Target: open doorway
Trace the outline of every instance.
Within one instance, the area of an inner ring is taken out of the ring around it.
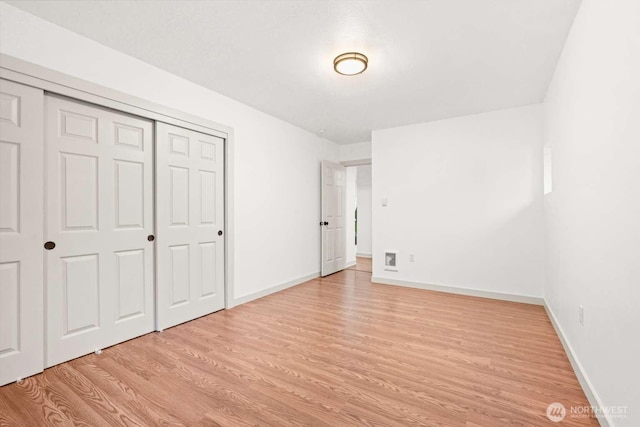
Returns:
[[[351,166],[346,168],[346,184],[347,234],[346,263],[348,269],[368,272],[372,272],[372,219],[371,164]]]

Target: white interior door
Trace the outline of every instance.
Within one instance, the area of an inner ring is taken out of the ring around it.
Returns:
[[[345,167],[323,160],[322,165],[321,192],[322,204],[322,217],[321,221],[322,235],[322,256],[321,275],[325,276],[341,270],[345,268],[346,240],[346,176]]]
[[[156,196],[157,204],[156,217],[158,233],[157,328],[161,330],[224,308],[224,139],[157,122],[156,127],[157,148],[156,153]]]
[[[45,251],[47,323],[46,366],[50,366],[152,331],[154,326],[154,279],[153,204],[153,127],[150,121],[60,97],[46,95],[45,100],[46,179],[46,241],[55,248]]]
[[[43,207],[43,91],[4,80],[0,80],[0,386],[43,370],[43,265],[42,261],[43,227],[42,217]]]

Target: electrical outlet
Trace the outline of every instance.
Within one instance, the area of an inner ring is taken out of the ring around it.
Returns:
[[[584,325],[584,307],[581,305],[579,305],[579,322],[583,327]]]
[[[415,262],[415,259],[414,254],[410,254],[409,257],[409,262]]]

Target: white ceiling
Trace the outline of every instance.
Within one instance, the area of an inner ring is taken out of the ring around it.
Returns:
[[[316,133],[323,129],[326,138],[342,144],[368,141],[373,130],[541,102],[581,0],[445,0],[399,1],[248,0],[247,1],[7,1],[12,5],[287,121]],[[333,71],[332,59],[339,53],[356,50],[369,56],[369,69],[362,75],[350,77],[340,76]]]

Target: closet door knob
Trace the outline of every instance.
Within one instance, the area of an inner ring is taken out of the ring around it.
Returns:
[[[218,236],[222,236],[223,235],[223,231],[221,230],[218,231]]]
[[[50,250],[54,249],[56,245],[55,242],[51,241],[46,241],[48,242],[44,243],[44,247],[46,250]]]
[[[155,240],[155,236],[153,235],[148,235],[147,239],[150,243],[151,242]]]

